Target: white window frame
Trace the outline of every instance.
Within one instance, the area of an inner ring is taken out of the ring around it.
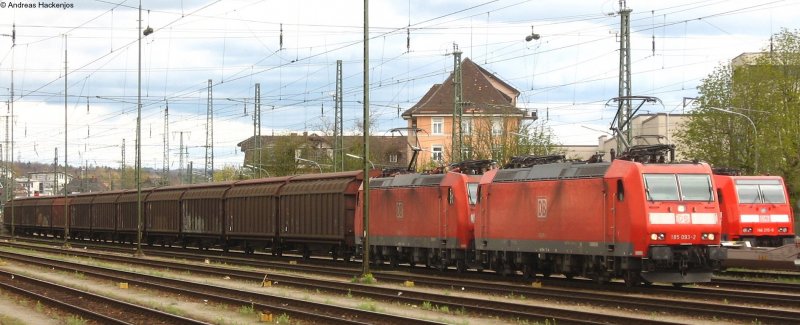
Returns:
[[[492,118],[492,125],[491,123],[492,128],[491,129],[492,135],[501,135],[502,133],[502,118],[497,117],[493,117],[495,118]]]
[[[439,162],[443,161],[444,156],[444,146],[440,145],[432,145],[431,148],[431,154],[432,152],[431,159],[434,161],[439,161]]]
[[[442,117],[432,117],[431,120],[431,134],[437,135],[441,135],[444,134],[444,118]]]
[[[389,162],[392,163],[397,163],[398,161],[398,154],[396,153],[393,153],[389,154]]]
[[[466,117],[462,117],[461,125],[462,134],[466,135],[470,135],[472,131],[472,118]]]

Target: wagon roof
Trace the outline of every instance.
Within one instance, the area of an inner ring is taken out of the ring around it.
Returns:
[[[612,163],[597,163],[587,164],[566,162],[568,163],[560,163],[537,165],[531,167],[525,168],[510,169],[498,170],[492,182],[507,182],[533,180],[550,180],[576,178],[601,177],[605,175],[611,164]]]
[[[387,178],[380,178],[370,179],[370,188],[399,187],[434,186],[441,184],[446,174],[403,174]]]

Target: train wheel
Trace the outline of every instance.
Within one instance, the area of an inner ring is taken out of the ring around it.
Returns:
[[[389,258],[389,262],[392,267],[397,267],[399,264],[398,257],[395,255],[391,255]]]
[[[465,261],[463,260],[458,260],[456,263],[457,272],[460,273],[465,273],[467,270],[467,266]]]
[[[530,265],[527,264],[523,266],[523,278],[526,280],[531,280],[535,278],[535,273],[533,267]]]
[[[630,288],[638,286],[641,282],[638,273],[639,272],[627,270],[629,271],[625,271],[624,276],[624,280],[626,287]]]
[[[339,256],[338,257],[338,252],[335,248],[333,249],[332,249],[330,253],[331,255],[332,260],[335,261],[337,260]]]
[[[302,256],[304,260],[308,260],[309,259],[311,254],[311,251],[307,246],[303,248],[303,251]]]

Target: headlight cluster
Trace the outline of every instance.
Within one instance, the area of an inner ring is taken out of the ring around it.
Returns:
[[[778,232],[783,233],[787,233],[788,231],[788,227],[779,227],[778,230]]]
[[[703,233],[701,236],[702,240],[715,240],[716,237],[714,233]]]
[[[742,227],[742,232],[745,233],[751,233],[753,232],[753,228],[751,227],[744,227],[743,229]]]
[[[666,237],[664,233],[652,233],[650,237],[652,241],[661,240],[665,240]]]

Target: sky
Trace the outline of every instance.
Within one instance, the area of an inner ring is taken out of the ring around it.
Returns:
[[[65,148],[69,165],[120,167],[125,150],[125,166],[134,165],[139,72],[141,76],[141,102],[142,166],[148,168],[163,169],[166,138],[170,170],[179,169],[181,142],[185,148],[184,164],[192,161],[196,170],[205,165],[208,103],[212,104],[214,169],[241,165],[244,156],[235,145],[253,135],[255,83],[261,87],[261,135],[329,131],[333,120],[337,59],[342,61],[343,115],[345,132],[356,133],[363,109],[364,1],[197,1],[141,1],[141,24],[154,32],[142,37],[139,55],[139,1],[0,1],[0,130],[4,161],[13,135],[13,159],[52,164],[57,150],[59,163],[63,165]],[[618,95],[620,1],[563,0],[559,1],[384,0],[369,2],[369,93],[373,135],[389,135],[388,130],[408,124],[398,114],[414,105],[432,85],[443,82],[452,70],[454,49],[519,90],[518,107],[537,110],[540,121],[553,129],[560,144],[595,144],[609,127],[617,108],[607,102]],[[639,112],[684,114],[683,97],[697,97],[697,87],[705,77],[743,52],[758,52],[768,47],[771,34],[799,28],[800,1],[658,1],[630,0],[632,95],[659,97],[661,103],[643,106]],[[13,124],[9,117],[13,71]],[[540,35],[539,40],[525,41],[532,32]]]

